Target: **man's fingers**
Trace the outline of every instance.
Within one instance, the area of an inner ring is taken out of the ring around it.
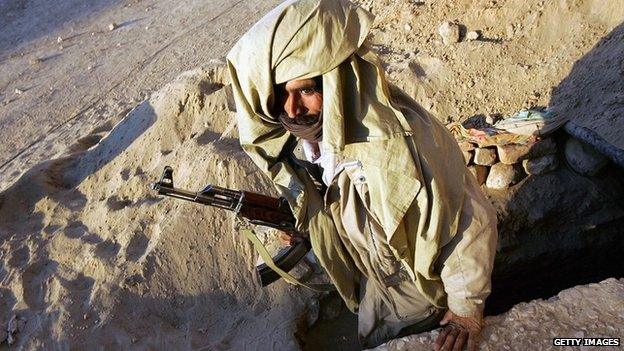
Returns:
[[[447,336],[451,331],[452,330],[450,327],[447,327],[443,328],[439,335],[434,344],[434,349],[437,351],[438,351],[445,341]]]
[[[278,237],[280,241],[281,242],[286,245],[292,245],[293,239],[290,235],[284,232],[280,232],[278,236]]]
[[[449,309],[445,314],[443,318],[439,323],[441,325],[445,325],[449,323],[452,319],[453,318],[453,314]]]
[[[450,327],[451,331],[448,336],[447,336],[445,341],[441,348],[441,351],[451,351],[453,348],[456,339],[460,331],[458,328]]]
[[[305,240],[303,235],[302,237],[299,233],[290,233],[282,231],[279,231],[278,236],[279,241],[283,244],[286,245],[293,245],[301,242]]]
[[[468,338],[469,333],[466,329],[461,329],[461,330],[455,341],[455,343],[453,347],[453,351],[460,351],[462,350],[467,338]]]
[[[480,341],[480,332],[474,332],[474,331],[469,333],[467,351],[477,351],[478,346]]]

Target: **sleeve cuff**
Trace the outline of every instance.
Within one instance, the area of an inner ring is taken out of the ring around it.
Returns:
[[[459,299],[449,295],[447,299],[448,306],[451,311],[455,314],[461,317],[473,317],[481,319],[483,316],[484,303],[482,301],[478,302],[477,301],[459,298]]]

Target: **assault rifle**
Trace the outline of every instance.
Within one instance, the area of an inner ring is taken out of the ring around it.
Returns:
[[[173,181],[173,168],[166,166],[159,182],[149,184],[151,189],[156,190],[159,194],[232,211],[252,224],[270,227],[302,237],[301,241],[280,251],[273,259],[277,267],[286,272],[290,271],[305,255],[311,248],[310,242],[295,229],[295,220],[286,200],[282,198],[275,198],[252,192],[233,190],[212,185],[206,186],[203,190],[196,192],[175,188]],[[280,278],[279,274],[263,263],[255,267],[263,288]]]

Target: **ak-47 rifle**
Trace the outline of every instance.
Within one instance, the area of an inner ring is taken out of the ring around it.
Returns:
[[[175,188],[173,181],[173,168],[166,166],[159,182],[149,184],[151,189],[156,190],[159,194],[232,211],[244,218],[251,224],[271,227],[302,238],[303,240],[279,252],[273,259],[277,267],[286,272],[290,271],[305,255],[311,248],[309,241],[295,229],[295,220],[286,200],[282,198],[275,198],[256,193],[244,191],[238,191],[211,185],[206,186],[203,190],[196,192]],[[262,286],[266,286],[279,279],[279,274],[263,263],[256,267]]]

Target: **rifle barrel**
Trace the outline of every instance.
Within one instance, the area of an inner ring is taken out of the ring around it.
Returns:
[[[241,195],[239,192],[212,186],[209,186],[204,190],[200,192],[195,192],[168,186],[164,186],[160,183],[155,183],[151,186],[153,190],[157,190],[159,194],[168,196],[189,201],[217,207],[233,211],[236,211]]]

